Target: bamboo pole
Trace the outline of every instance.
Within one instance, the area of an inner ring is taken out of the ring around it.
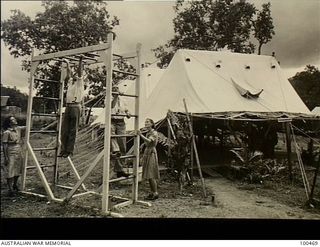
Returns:
[[[201,181],[203,192],[204,197],[206,197],[206,191],[204,179],[202,175],[202,173],[200,165],[200,161],[199,159],[196,145],[195,140],[196,139],[192,138],[193,146],[195,154],[196,161],[199,173],[199,174]],[[183,101],[186,113],[187,119],[189,126],[191,136],[193,137],[193,131],[189,115],[185,99],[183,99]]]

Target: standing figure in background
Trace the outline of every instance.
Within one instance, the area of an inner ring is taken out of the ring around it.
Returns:
[[[158,189],[158,184],[160,177],[159,169],[158,164],[158,158],[157,153],[156,146],[158,142],[158,134],[155,128],[154,120],[147,118],[145,121],[145,126],[147,130],[146,136],[142,135],[142,133],[138,130],[138,135],[144,140],[145,144],[145,149],[142,158],[142,162],[141,160],[143,170],[142,174],[142,178],[149,181],[149,183],[152,193],[148,195],[145,199],[148,200],[155,200],[159,198]]]
[[[79,60],[79,64],[77,72],[78,73],[71,77],[71,69],[68,60],[64,59],[67,65],[67,73],[65,81],[68,87],[66,97],[66,107],[63,119],[61,133],[61,151],[58,157],[67,157],[73,154],[75,142],[79,124],[81,113],[82,105],[84,94],[84,89],[85,85],[84,83],[82,55]]]
[[[118,86],[113,86],[112,89],[113,94],[113,98],[111,104],[111,135],[126,135],[126,124],[124,119],[125,117],[129,118],[132,116],[126,106],[119,96],[119,90]],[[114,167],[114,171],[117,173],[117,177],[128,176],[128,174],[123,171],[123,166],[119,156],[126,155],[126,137],[118,137],[116,138],[111,138],[111,148],[112,156],[116,158]]]
[[[18,180],[22,172],[23,162],[21,143],[21,130],[26,128],[21,126],[18,126],[17,121],[12,115],[4,120],[3,126],[4,132],[2,138],[2,142],[4,158],[4,174],[7,180],[8,190],[8,195],[13,197],[14,193],[19,191]]]

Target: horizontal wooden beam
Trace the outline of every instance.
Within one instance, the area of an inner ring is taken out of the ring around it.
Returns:
[[[68,50],[52,53],[40,55],[33,57],[32,62],[36,61],[40,61],[52,59],[57,58],[62,58],[67,56],[71,56],[78,55],[90,52],[105,50],[109,48],[111,44],[105,43],[102,44],[85,47]]]
[[[129,52],[121,54],[113,54],[113,56],[118,57],[124,59],[129,59],[136,58],[137,56],[137,52],[135,51],[133,52]]]

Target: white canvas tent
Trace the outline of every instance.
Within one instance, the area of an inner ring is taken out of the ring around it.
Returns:
[[[177,51],[169,65],[165,70],[159,80],[142,81],[142,92],[144,92],[151,82],[153,90],[148,91],[150,95],[141,99],[140,127],[143,127],[143,122],[146,117],[149,117],[156,121],[163,119],[166,115],[168,110],[176,112],[185,112],[183,101],[185,97],[189,112],[197,114],[217,114],[232,113],[236,115],[243,112],[248,113],[254,113],[260,115],[285,114],[309,116],[311,113],[295,91],[281,69],[276,59],[271,56],[248,54],[232,53],[227,51],[221,52],[193,50],[188,50],[182,49]],[[103,123],[104,118],[103,116],[97,120]]]
[[[148,67],[141,70],[141,79],[140,83],[141,87],[140,96],[140,113],[139,126],[144,126],[144,119],[146,115],[146,111],[148,99],[153,90],[156,86],[164,72],[164,69]],[[123,80],[119,85],[119,92],[132,95],[136,95],[135,88],[135,84],[133,80]],[[122,96],[122,99],[126,105],[130,113],[134,115],[135,100],[132,98]],[[98,123],[103,124],[105,120],[104,110],[93,123],[94,124]],[[125,119],[127,127],[127,130],[132,130],[134,125],[133,118],[129,119]]]
[[[267,56],[226,52],[221,52],[190,50],[178,50],[163,76],[150,96],[148,102],[147,115],[157,121],[165,116],[169,109],[175,112],[184,112],[183,98],[185,98],[190,112],[197,113],[249,112],[262,113],[279,112],[303,114],[310,114],[310,112],[293,88],[290,83],[282,72],[280,67],[275,58],[271,56]],[[253,97],[243,97],[240,88],[253,94],[261,93],[257,98]]]
[[[317,116],[320,116],[320,106],[316,107],[311,111],[312,113],[313,114]]]

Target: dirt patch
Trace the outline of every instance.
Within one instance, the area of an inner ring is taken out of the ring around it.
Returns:
[[[178,184],[169,179],[164,175],[159,187],[160,198],[152,203],[152,207],[148,207],[136,204],[121,208],[116,211],[126,217],[169,218],[245,218],[280,219],[320,219],[320,211],[317,209],[309,209],[303,206],[300,200],[294,199],[293,194],[298,192],[292,187],[282,187],[277,190],[265,188],[260,185],[252,185],[228,180],[217,173],[216,176],[205,179],[208,197],[205,200],[202,195],[201,183],[197,179],[193,186],[186,187],[182,193],[178,193]],[[19,194],[13,198],[6,196],[6,188],[2,183],[1,194],[1,217],[13,218],[17,218],[74,217],[104,217],[100,215],[101,203],[101,197],[96,195],[88,195],[72,199],[68,204],[48,202],[48,199],[23,194]],[[131,186],[118,183],[112,187],[112,194],[117,196],[130,197]],[[148,194],[149,190],[148,184],[141,182],[139,189],[139,199],[142,200]]]

